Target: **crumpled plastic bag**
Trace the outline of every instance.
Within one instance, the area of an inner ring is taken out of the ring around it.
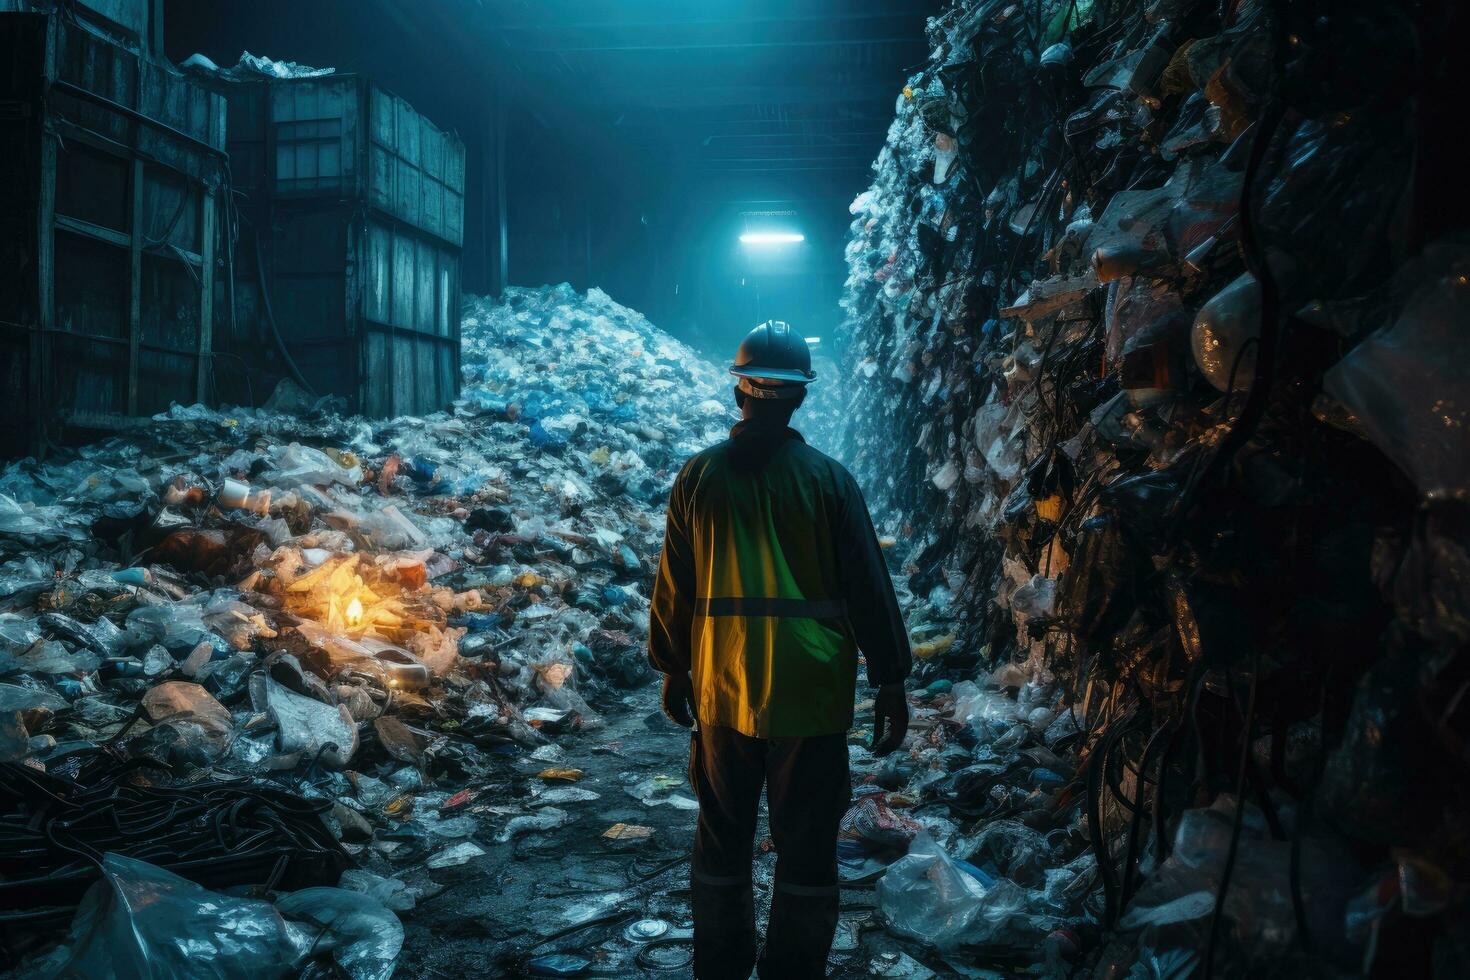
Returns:
[[[277,741],[282,753],[302,752],[307,759],[335,769],[343,768],[357,751],[359,740],[356,723],[345,705],[331,705],[297,693],[262,672],[251,676],[250,687],[251,698],[256,710],[266,711],[277,726]]]
[[[405,911],[413,909],[416,905],[417,895],[408,888],[407,884],[398,878],[381,876],[363,869],[352,868],[343,872],[338,884],[339,888],[364,894],[377,901],[387,908],[394,911]]]
[[[20,502],[0,492],[0,536],[11,537],[31,546],[69,540],[82,541],[90,537],[85,531],[69,524],[74,519],[63,506],[42,506]]]
[[[879,905],[892,930],[944,950],[953,949],[963,941],[981,911],[985,889],[979,880],[964,871],[924,832],[914,838],[908,854],[890,866],[877,885]]]
[[[189,736],[187,740],[198,745],[207,755],[216,758],[227,750],[235,735],[233,720],[228,710],[200,685],[184,681],[169,681],[151,688],[142,697],[141,706],[148,719],[157,727],[167,723]]]
[[[1010,722],[1016,718],[1016,702],[997,691],[983,689],[971,681],[963,681],[954,685],[951,692],[954,700],[953,718],[962,724],[982,721]]]
[[[377,900],[361,892],[329,887],[312,887],[286,895],[276,902],[276,910],[292,921],[293,932],[301,933],[295,926],[302,924],[310,930],[303,938],[307,941],[302,953],[314,957],[330,951],[337,964],[354,980],[389,980],[394,971],[404,938],[404,930],[396,915]]]
[[[843,836],[860,842],[870,850],[905,849],[918,833],[922,833],[922,825],[908,815],[893,808],[888,802],[884,793],[866,795],[849,809],[840,822]]]
[[[1042,834],[1016,820],[992,820],[987,822],[975,836],[966,859],[988,871],[991,864],[1000,873],[1016,881],[1029,884],[1041,882],[1052,857],[1051,850]]]
[[[275,446],[269,450],[273,470],[268,477],[268,482],[275,486],[288,488],[303,485],[324,486],[335,483],[353,487],[363,480],[360,463],[345,467],[322,451],[293,442],[283,447]]]
[[[263,980],[291,975],[296,955],[282,916],[268,902],[217,894],[157,866],[109,852],[102,861],[102,879],[85,894],[73,921],[65,961],[45,963],[36,976],[96,980],[162,980],[187,976],[196,980]]]
[[[1050,617],[1055,612],[1057,580],[1038,574],[1032,576],[1010,595],[1010,607],[1023,622],[1025,619]]]
[[[1213,912],[1222,871],[1228,855],[1237,798],[1225,792],[1208,807],[1188,809],[1180,816],[1170,856],[1146,878],[1126,909],[1120,925],[1126,930],[1171,925],[1180,931],[1170,934],[1203,936]],[[1272,839],[1263,813],[1248,802],[1242,815],[1240,843],[1223,909],[1222,938],[1228,936],[1242,956],[1256,957],[1257,969],[1292,945],[1297,927],[1292,905],[1291,843]],[[1361,963],[1361,941],[1346,934],[1348,901],[1362,880],[1361,872],[1344,843],[1322,827],[1301,836],[1298,878],[1310,933],[1319,956],[1340,965]]]
[[[536,686],[540,690],[544,703],[555,708],[572,712],[578,716],[580,727],[585,730],[597,729],[604,725],[604,720],[573,687],[575,676],[575,664],[559,655],[533,666]]]
[[[201,601],[187,601],[142,605],[129,612],[126,622],[126,631],[130,640],[136,645],[159,643],[170,649],[193,648],[203,641],[214,638],[204,621],[204,605]]]
[[[365,512],[357,516],[357,523],[362,532],[378,547],[388,550],[401,550],[409,548],[423,548],[428,542],[428,538],[422,530],[405,516],[396,506],[390,504],[378,510]]]
[[[1418,273],[1424,277],[1409,297],[1395,323],[1364,340],[1324,376],[1324,387],[1331,396],[1354,412],[1373,444],[1404,470],[1427,497],[1465,497],[1470,494],[1470,381],[1464,366],[1470,363],[1470,285],[1470,245],[1457,241],[1442,241],[1428,247]]]
[[[1119,276],[1165,269],[1216,232],[1233,213],[1239,194],[1241,176],[1218,163],[1201,157],[1183,159],[1162,188],[1121,191],[1113,195],[1085,242],[1100,282],[1110,282]]]

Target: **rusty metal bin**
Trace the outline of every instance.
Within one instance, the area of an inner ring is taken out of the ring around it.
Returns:
[[[215,372],[212,339],[216,318],[218,220],[225,168],[225,112],[223,99],[193,83],[172,67],[117,42],[86,21],[54,14],[0,10],[0,187],[0,380],[9,404],[0,419],[0,456],[41,453],[52,443],[123,426],[170,405],[210,400]],[[107,5],[126,15],[129,4]]]
[[[463,239],[464,146],[458,138],[437,128],[409,105],[361,76],[336,74],[303,78],[244,80],[216,77],[209,83],[228,100],[229,147],[240,215],[235,278],[235,329],[224,346],[232,352],[265,364],[276,377],[299,373],[315,393],[343,395],[353,410],[372,416],[430,412],[447,406],[459,392],[460,253]],[[221,394],[243,401],[252,393],[235,389]]]

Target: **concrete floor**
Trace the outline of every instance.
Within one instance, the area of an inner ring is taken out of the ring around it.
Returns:
[[[591,960],[584,976],[627,977],[688,976],[689,928],[688,859],[696,813],[670,804],[646,805],[627,791],[652,776],[669,776],[681,781],[672,793],[691,797],[685,779],[689,736],[659,714],[656,685],[599,707],[605,711],[606,728],[557,740],[567,757],[556,764],[583,770],[584,776],[575,786],[601,794],[599,799],[562,805],[572,819],[553,831],[530,834],[505,843],[490,843],[490,832],[475,838],[487,853],[460,867],[403,876],[414,888],[442,889],[402,915],[408,933],[397,977],[527,976],[532,959],[560,952]],[[872,921],[876,894],[871,887],[844,890],[844,909],[831,963],[834,977],[931,976],[929,970],[903,958],[894,941]],[[507,762],[504,776],[486,787],[480,799],[499,804],[527,799],[545,762],[522,759]],[[763,817],[757,840],[756,881],[762,919],[773,863]],[[624,937],[626,928],[645,917],[666,920],[671,929],[652,950]],[[652,836],[639,843],[608,841],[602,834],[619,822],[653,828]],[[504,826],[505,815],[487,813],[487,826]]]

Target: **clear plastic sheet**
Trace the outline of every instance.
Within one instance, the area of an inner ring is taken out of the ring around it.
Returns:
[[[276,910],[290,921],[304,956],[315,957],[328,954],[352,980],[388,980],[394,973],[404,938],[404,930],[396,915],[375,898],[357,891],[327,887],[313,887],[285,895],[275,903]]]
[[[1470,499],[1470,375],[1464,368],[1470,361],[1470,286],[1470,247],[1457,239],[1432,245],[1409,275],[1415,280],[1396,322],[1369,336],[1326,375],[1325,391],[1352,410],[1374,444],[1406,472],[1426,497]]]
[[[985,888],[977,878],[961,869],[927,834],[920,834],[914,839],[906,856],[893,863],[879,881],[877,890],[880,908],[892,930],[943,950],[953,949],[964,941],[984,906]]]
[[[268,901],[231,897],[210,891],[152,864],[109,853],[102,862],[102,878],[86,895],[73,922],[65,960],[36,976],[58,978],[85,977],[91,980],[162,980],[179,976],[206,980],[262,980],[293,975],[297,956],[280,913]]]

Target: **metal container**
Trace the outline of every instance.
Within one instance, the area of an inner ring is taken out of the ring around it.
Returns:
[[[0,377],[9,405],[0,420],[0,456],[43,452],[48,444],[123,426],[178,402],[210,401],[214,373],[212,343],[218,286],[227,277],[215,261],[224,173],[225,102],[145,53],[141,42],[124,47],[125,35],[72,16],[18,11],[16,0],[0,0],[0,181]],[[145,4],[95,3],[132,24]]]
[[[227,98],[233,183],[241,202],[235,279],[236,319],[228,349],[243,359],[264,364],[278,376],[300,376],[314,393],[344,395],[352,410],[375,416],[430,412],[447,406],[459,391],[460,254],[463,238],[464,146],[458,138],[437,128],[405,102],[358,75],[331,75],[301,78],[245,80],[218,77],[210,84]],[[234,400],[247,400],[251,391],[221,392]]]
[[[162,0],[0,0],[0,13],[25,12],[45,14],[61,10],[69,20],[86,24],[88,29],[132,50],[162,54]]]

